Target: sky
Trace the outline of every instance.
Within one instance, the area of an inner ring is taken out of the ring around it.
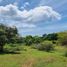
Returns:
[[[67,30],[67,0],[0,0],[0,23],[2,23],[8,26],[16,26],[18,30],[19,34],[23,35],[21,36],[32,35],[42,35],[46,33],[50,33],[59,32]]]

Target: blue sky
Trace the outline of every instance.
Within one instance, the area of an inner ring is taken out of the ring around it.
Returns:
[[[45,33],[49,33],[58,32],[62,31],[67,30],[67,0],[0,0],[0,23],[7,24],[5,25],[11,26],[15,26],[17,27],[19,32],[22,36],[31,35],[41,35]]]

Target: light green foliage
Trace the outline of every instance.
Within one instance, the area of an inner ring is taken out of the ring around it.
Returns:
[[[29,46],[30,47],[26,46],[22,46],[21,45],[22,49],[24,48],[24,50],[18,51],[21,53],[19,54],[10,54],[12,53],[4,54],[0,54],[0,67],[27,67],[25,66],[30,67],[67,67],[67,58],[63,56],[64,52],[65,49],[67,49],[61,46],[54,47],[56,48],[56,51],[52,52],[53,53],[49,52],[39,51],[37,49],[33,49]]]
[[[55,33],[46,35],[42,36],[44,37],[39,36],[41,37],[37,36],[30,36],[30,35],[23,38],[24,37],[19,36],[17,31],[16,27],[9,27],[2,25],[0,25],[0,49],[4,50],[3,49],[4,47],[5,52],[2,52],[0,55],[0,67],[67,67],[67,54],[65,46],[61,46],[57,45],[53,46],[55,45],[51,42],[57,41],[61,43],[61,45],[67,45],[67,33],[63,32],[65,33],[58,33],[58,41],[57,38],[57,34],[53,34]],[[25,46],[25,45],[23,47],[23,44],[21,46],[20,44],[23,43],[27,45],[29,46]],[[32,47],[30,46],[35,46],[37,49],[30,48]],[[50,41],[45,41],[45,40],[49,40]],[[4,46],[5,44],[5,48]],[[55,51],[54,49],[55,47]],[[9,44],[6,44],[7,43]],[[53,52],[50,52],[51,51]]]
[[[60,38],[58,40],[61,45],[63,46],[67,46],[67,32],[62,32],[58,34],[58,38]]]
[[[54,46],[52,42],[50,41],[45,41],[43,42],[37,46],[37,49],[49,52],[50,51],[54,50]]]

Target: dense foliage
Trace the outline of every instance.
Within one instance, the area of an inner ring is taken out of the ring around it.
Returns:
[[[42,43],[37,45],[37,49],[40,50],[49,52],[50,51],[54,50],[54,46],[52,42],[50,41],[46,41],[42,42]]]
[[[58,33],[58,40],[60,44],[60,45],[65,46],[67,46],[67,32],[60,32],[62,33]]]
[[[17,40],[19,35],[18,34],[17,28],[15,27],[8,27],[2,24],[0,24],[0,52],[4,51],[3,50],[4,45],[7,43],[15,43]]]
[[[34,44],[36,48],[37,47],[39,49],[49,51],[53,49],[53,45],[57,44],[56,43],[60,44],[64,46],[64,45],[67,46],[67,32],[54,33],[48,34],[44,34],[41,36],[33,36],[29,35],[25,37],[21,37],[18,33],[18,31],[16,27],[9,27],[5,25],[1,24],[0,25],[0,52],[4,51],[3,50],[3,48],[6,43],[10,44],[10,43],[14,44],[18,43],[19,45],[21,43],[27,45],[28,46],[32,46],[33,45],[34,47]]]

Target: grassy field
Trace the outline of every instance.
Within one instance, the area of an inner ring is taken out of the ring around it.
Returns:
[[[15,54],[9,53],[0,54],[0,67],[67,67],[67,57],[65,57],[63,56],[64,52],[66,49],[65,47],[61,47],[61,46],[56,47],[56,50],[52,52],[39,51],[35,49],[30,48],[32,47],[22,46],[22,50],[18,52],[21,52],[16,54],[15,52]]]

